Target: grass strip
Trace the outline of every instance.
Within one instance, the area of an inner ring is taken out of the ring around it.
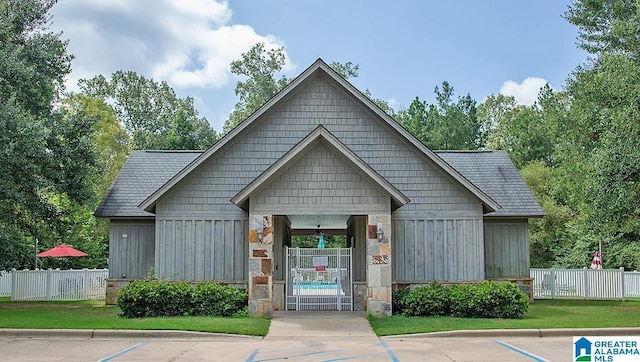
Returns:
[[[0,297],[0,328],[49,329],[119,329],[142,330],[177,330],[235,334],[258,336],[265,336],[268,331],[270,320],[265,318],[243,317],[224,318],[220,317],[173,317],[129,319],[119,317],[119,309],[115,306],[108,306],[103,302],[90,301],[72,302],[12,302]]]
[[[538,329],[561,328],[602,328],[625,327],[640,327],[640,300],[616,301],[553,300],[537,300],[531,304],[529,311],[523,319],[479,319],[444,317],[412,317],[394,316],[382,318],[369,317],[370,323],[375,333],[379,336],[422,333],[456,330],[503,329]]]

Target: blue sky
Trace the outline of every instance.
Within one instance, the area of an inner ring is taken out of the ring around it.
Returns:
[[[469,93],[480,103],[491,94],[502,93],[512,95],[523,104],[531,104],[541,85],[548,81],[555,89],[562,89],[567,78],[575,67],[586,60],[586,53],[576,48],[577,29],[562,18],[570,0],[496,0],[488,1],[466,0],[436,1],[351,1],[239,0],[235,1],[193,0],[63,0],[54,6],[52,31],[63,31],[62,37],[70,40],[69,50],[76,58],[66,87],[75,91],[77,80],[100,74],[107,76],[119,69],[135,71],[150,78],[167,81],[180,96],[190,96],[196,99],[196,108],[219,132],[237,99],[234,93],[236,77],[229,72],[229,63],[259,41],[270,47],[284,46],[288,61],[282,74],[291,77],[296,76],[319,57],[327,61],[352,62],[360,66],[359,77],[350,81],[362,91],[368,89],[374,97],[389,101],[396,108],[407,108],[415,96],[434,103],[433,88],[447,80],[459,96]]]

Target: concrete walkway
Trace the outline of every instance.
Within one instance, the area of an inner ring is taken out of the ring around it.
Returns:
[[[366,317],[366,312],[310,311],[290,311],[288,312],[274,312],[269,331],[264,340],[301,339],[313,341],[328,340],[341,340],[357,338],[360,339],[370,339],[373,343],[379,340],[373,331]]]
[[[258,349],[257,347],[246,361],[265,361],[288,360],[319,361],[366,360],[371,362],[378,361],[396,361],[397,359],[387,345],[376,336],[368,322],[365,312],[306,311],[274,312],[269,331]]]

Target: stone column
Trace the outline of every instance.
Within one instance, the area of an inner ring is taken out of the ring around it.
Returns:
[[[250,214],[249,219],[249,259],[248,302],[250,315],[255,316],[264,316],[271,317],[273,308],[273,219],[272,215],[264,215]]]
[[[391,262],[391,218],[390,214],[374,214],[367,216],[367,311],[374,316],[388,316],[392,314],[392,296],[391,285],[392,281]],[[380,228],[383,232],[383,236],[379,238],[378,232]]]

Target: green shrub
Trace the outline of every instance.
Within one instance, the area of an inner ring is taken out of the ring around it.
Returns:
[[[135,281],[124,287],[120,290],[117,300],[117,305],[120,307],[122,316],[129,318],[148,317],[180,316],[189,315],[191,311],[191,302],[193,289],[187,282],[172,282],[156,280],[150,280],[146,281]]]
[[[406,295],[403,299],[405,310],[404,314],[410,316],[443,316],[449,314],[449,298],[447,288],[442,285],[437,283],[433,283],[428,285],[416,288]]]
[[[242,311],[247,302],[246,292],[240,289],[207,282],[200,283],[194,287],[187,282],[179,281],[166,281],[153,279],[144,281],[134,281],[120,290],[117,299],[117,304],[121,311],[121,316],[129,318],[177,316],[199,315],[218,316],[230,316]]]
[[[506,282],[484,282],[472,285],[470,300],[475,301],[468,309],[469,313],[468,317],[477,318],[522,318],[527,311],[529,306],[528,299],[515,284]]]
[[[393,314],[403,314],[403,313],[405,309],[405,304],[404,299],[411,291],[411,290],[407,288],[408,289],[399,289],[392,293],[392,308]]]
[[[527,311],[529,304],[527,298],[514,283],[486,281],[475,284],[453,285],[446,288],[440,284],[432,284],[414,289],[402,297],[400,304],[402,308],[401,314],[409,316],[450,316],[468,318],[522,318]]]
[[[198,284],[194,287],[193,300],[193,315],[202,316],[231,316],[240,312],[247,306],[248,298],[246,291],[236,288],[224,286],[216,283],[208,282],[203,282]]]

